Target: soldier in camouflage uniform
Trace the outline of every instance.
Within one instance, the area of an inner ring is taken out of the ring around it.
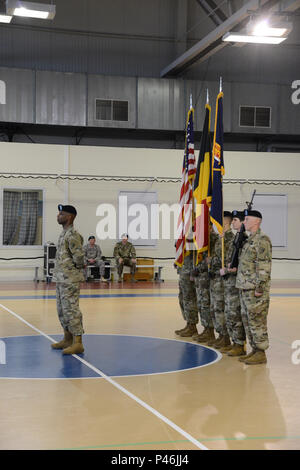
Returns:
[[[178,330],[175,330],[175,334],[178,335],[183,331],[187,329],[188,325],[187,320],[185,316],[184,310],[183,297],[182,287],[179,281],[179,285],[178,300],[181,312],[183,318],[186,322],[186,326],[185,327]],[[181,274],[180,273],[181,268],[175,264],[174,265],[175,269],[177,270],[177,274]]]
[[[128,240],[128,234],[123,234],[121,238],[122,240],[116,244],[114,250],[113,255],[116,261],[116,265],[118,273],[118,282],[122,282],[122,277],[123,269],[124,265],[130,266],[131,270],[131,282],[136,282],[134,276],[136,269],[136,252],[134,246]]]
[[[236,286],[240,291],[240,296],[242,317],[247,337],[253,350],[246,356],[239,358],[240,361],[250,365],[255,364],[261,364],[267,362],[265,351],[269,345],[267,326],[267,316],[269,307],[272,254],[272,245],[269,237],[262,232],[260,228],[262,217],[260,212],[253,210],[245,211],[245,228],[251,234],[244,245],[240,256],[237,275]]]
[[[95,243],[95,236],[91,235],[88,239],[88,244],[87,244],[83,247],[84,255],[84,262],[85,266],[89,265],[90,266],[94,266],[99,268],[100,278],[101,281],[106,282],[108,281],[104,278],[105,270],[105,263],[102,259],[102,252],[100,246]],[[85,269],[85,274],[87,279],[87,269]]]
[[[234,246],[235,236],[230,227],[231,221],[234,220],[234,229],[239,230],[242,224],[240,217],[243,219],[243,215],[235,210],[232,214],[228,213],[228,217],[224,217],[224,229],[225,233],[224,242],[224,268],[220,269],[220,274],[223,278],[225,306],[225,317],[227,330],[234,345],[228,345],[221,349],[222,353],[227,352],[229,356],[241,356],[246,354],[245,351],[244,345],[246,337],[241,315],[240,301],[239,296],[239,289],[235,288],[236,280],[236,270],[229,270],[229,268],[232,257]],[[233,219],[233,213],[236,218]]]
[[[59,213],[57,218],[58,223],[63,226],[63,230],[58,240],[53,278],[56,283],[56,296],[58,316],[64,331],[64,339],[57,343],[52,344],[52,349],[62,349],[64,354],[79,354],[85,351],[82,342],[82,336],[84,332],[82,322],[82,314],[79,307],[80,282],[84,280],[83,271],[84,264],[83,241],[83,237],[73,228],[73,222],[77,214],[76,210],[73,206],[65,205],[67,206],[59,205],[58,207]]]
[[[207,259],[208,255],[207,251],[202,254],[202,259],[195,268],[192,274],[194,278],[196,293],[198,310],[200,315],[201,323],[204,328],[202,333],[193,337],[197,342],[204,343],[215,339],[214,330],[213,320],[211,315],[210,300],[210,281],[209,277]]]
[[[222,267],[222,239],[219,235],[215,234],[211,243],[210,252],[211,257],[210,264],[210,278],[211,311],[214,319],[215,328],[219,335],[217,340],[208,342],[208,344],[218,349],[220,349],[230,344],[230,338],[227,329],[224,310],[225,310],[224,285],[223,280],[220,274],[220,270]],[[227,242],[228,234],[225,233],[224,238],[226,244]],[[225,217],[227,211],[223,212]]]
[[[193,258],[193,252],[189,252],[191,253],[185,255],[183,265],[179,270],[179,291],[181,295],[183,311],[183,316],[187,323],[186,327],[182,330],[177,330],[175,333],[182,337],[191,337],[198,334],[197,328],[196,326],[199,320],[198,315],[197,299],[194,281],[192,280],[191,275],[194,267]]]

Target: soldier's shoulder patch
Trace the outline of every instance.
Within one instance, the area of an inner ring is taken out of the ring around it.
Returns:
[[[261,233],[261,235],[260,240],[264,242],[270,243],[271,245],[271,240],[269,236],[264,233]]]

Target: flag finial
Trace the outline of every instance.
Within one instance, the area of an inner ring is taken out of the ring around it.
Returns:
[[[207,88],[206,100],[206,104],[209,104],[209,91]]]
[[[192,103],[192,94],[190,94],[190,108],[191,110],[193,106]]]
[[[222,77],[220,77],[219,92],[221,93],[223,90],[223,82]]]

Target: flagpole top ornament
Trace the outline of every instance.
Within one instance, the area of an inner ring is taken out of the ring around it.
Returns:
[[[194,108],[193,107],[192,102],[192,94],[190,94],[190,109]]]
[[[223,84],[222,77],[220,77],[220,81],[219,90],[220,94],[223,90]]]
[[[206,104],[209,104],[209,91],[207,88],[206,102]]]

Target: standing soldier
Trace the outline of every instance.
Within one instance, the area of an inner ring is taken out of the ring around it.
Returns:
[[[82,322],[82,314],[79,307],[80,282],[84,281],[83,270],[84,264],[83,237],[73,228],[73,222],[77,214],[76,210],[73,206],[67,205],[58,205],[59,213],[57,217],[57,223],[63,226],[63,230],[58,241],[53,279],[56,283],[56,297],[58,316],[64,331],[64,337],[62,341],[51,345],[53,349],[62,349],[64,354],[79,354],[84,352],[84,348],[82,342],[82,336],[84,332]]]
[[[198,334],[197,328],[198,318],[197,298],[196,293],[194,281],[191,278],[192,273],[193,269],[193,252],[191,252],[185,256],[184,260],[183,265],[179,270],[179,291],[181,294],[181,305],[183,308],[183,315],[187,323],[186,327],[182,330],[177,330],[175,333],[182,337],[191,337]]]
[[[220,349],[230,345],[230,338],[227,329],[224,310],[225,310],[224,287],[223,279],[220,274],[220,270],[222,267],[222,237],[216,234],[215,240],[211,245],[210,276],[211,277],[210,284],[211,306],[212,314],[215,321],[215,329],[219,333],[219,337],[216,341],[211,341],[207,344],[219,349]],[[231,212],[224,211],[223,217],[226,224],[228,219],[231,221]],[[227,241],[227,236],[225,232],[224,236],[225,244]]]
[[[184,328],[177,330],[175,330],[175,334],[178,335],[182,332],[188,328],[188,324],[187,320],[185,316],[184,310],[183,297],[182,286],[179,280],[179,285],[178,300],[181,312],[183,318],[186,322],[186,326]],[[175,264],[174,265],[175,269],[177,270],[177,274],[180,274],[181,267],[180,267]]]
[[[248,365],[256,364],[261,364],[267,362],[265,351],[269,345],[267,326],[267,316],[269,307],[272,254],[272,245],[269,237],[262,232],[260,228],[262,217],[261,213],[255,210],[245,210],[245,229],[251,234],[244,245],[240,256],[237,275],[236,286],[240,291],[241,310],[244,327],[252,350],[249,354],[238,359]]]
[[[199,335],[195,335],[193,338],[198,342],[203,343],[214,340],[215,339],[214,330],[213,320],[211,315],[210,304],[210,284],[207,261],[208,253],[204,252],[202,255],[202,259],[195,268],[192,273],[194,278],[195,285],[197,298],[197,302],[198,310],[200,315],[201,323],[204,328],[203,332]]]
[[[128,241],[128,235],[124,233],[121,237],[121,241],[115,245],[113,255],[116,261],[116,265],[118,273],[118,282],[122,282],[122,277],[123,269],[124,265],[130,266],[131,270],[131,282],[136,282],[134,276],[136,269],[136,262],[137,264],[136,256],[136,252],[133,244]]]
[[[229,345],[221,349],[221,352],[226,352],[230,356],[241,356],[246,355],[244,345],[246,337],[241,315],[239,291],[235,286],[236,282],[236,269],[230,269],[230,263],[232,259],[236,241],[239,236],[239,231],[241,228],[244,217],[243,212],[233,211],[232,214],[232,224],[234,229],[238,231],[237,235],[235,237],[230,227],[230,218],[224,218],[224,229],[225,233],[224,244],[224,265],[225,267],[220,270],[220,275],[223,276],[225,305],[225,316],[228,333],[232,341],[233,345]]]

